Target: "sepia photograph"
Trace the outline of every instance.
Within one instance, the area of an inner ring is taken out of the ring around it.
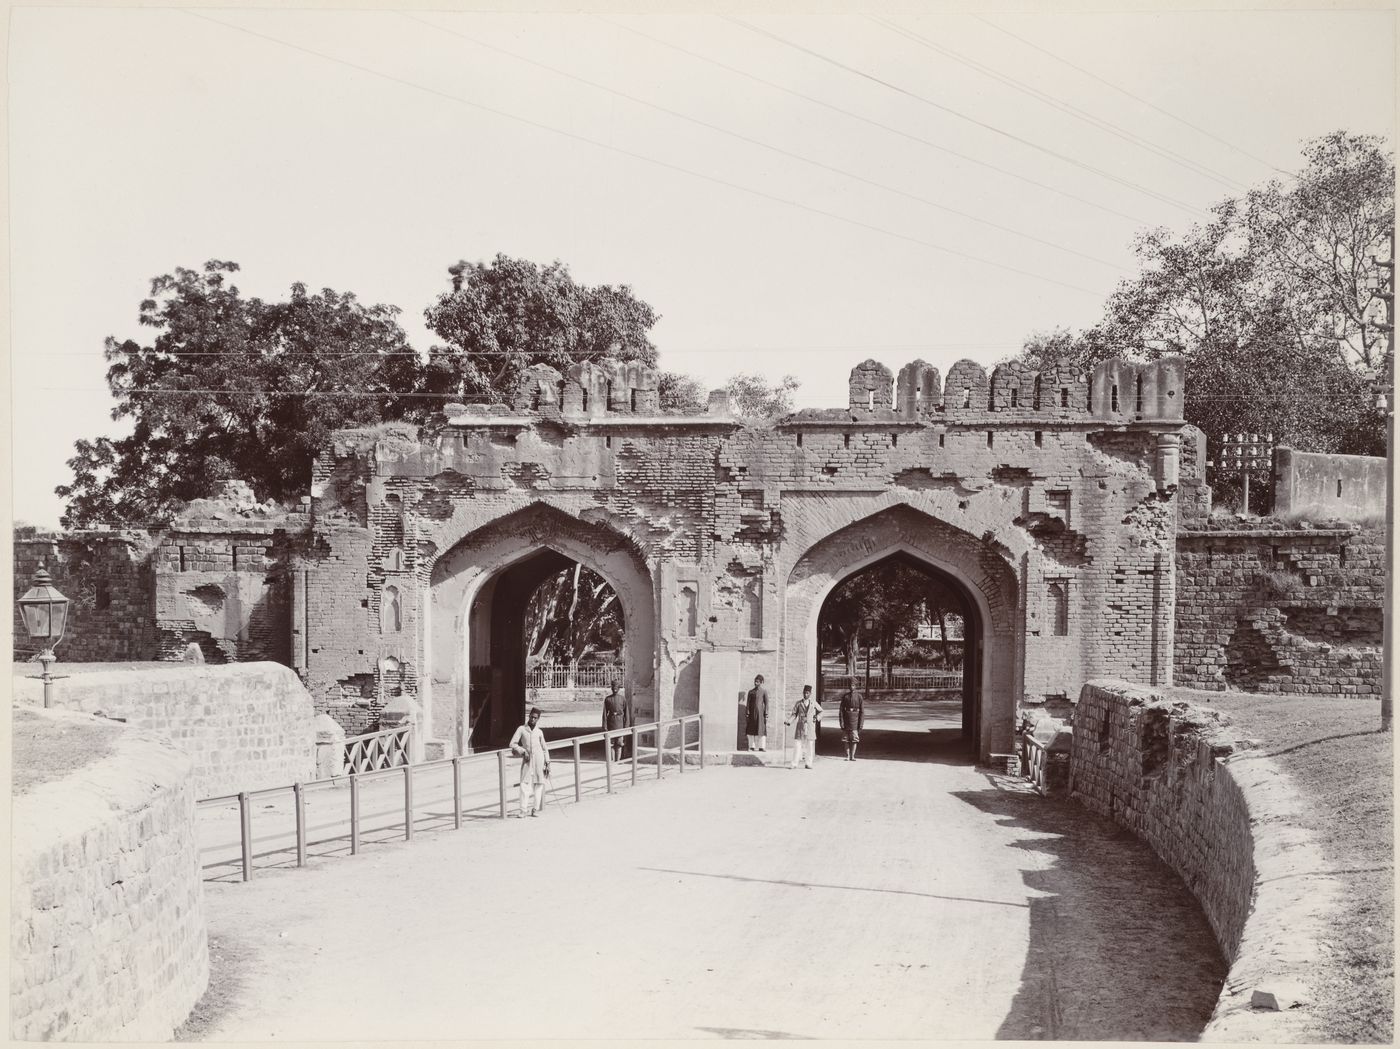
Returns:
[[[1390,1044],[1396,1038],[1392,687],[1396,4],[785,2],[258,5],[15,5],[7,15],[8,505],[12,599],[9,1039],[84,1042],[1058,1041]]]

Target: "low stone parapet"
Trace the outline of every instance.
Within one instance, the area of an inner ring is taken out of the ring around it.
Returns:
[[[193,761],[195,790],[200,798],[276,786],[316,777],[316,746],[312,700],[292,670],[278,664],[264,662],[224,665],[162,664],[147,668],[83,672],[80,665],[56,663],[56,673],[69,675],[53,684],[54,708],[93,713],[124,721],[131,727],[166,737]],[[42,704],[42,683],[30,677],[14,678],[16,701],[31,705]]]
[[[208,950],[194,817],[195,781],[191,759],[160,738],[114,727],[105,755],[16,796],[13,804],[11,931],[11,1037],[22,1040],[169,1040],[208,986]],[[36,711],[37,734],[93,719],[69,713]]]
[[[1200,903],[1231,969],[1203,1039],[1231,1041],[1305,1040],[1310,1019],[1308,976],[1321,955],[1319,936],[1339,902],[1339,886],[1299,818],[1304,803],[1278,767],[1230,730],[1227,718],[1212,709],[1171,699],[1144,687],[1113,681],[1095,681],[1084,685],[1074,715],[1071,795],[1090,810],[1109,817],[1147,842],[1182,879]]]

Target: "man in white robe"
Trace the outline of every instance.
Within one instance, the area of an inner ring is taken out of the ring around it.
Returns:
[[[510,749],[513,755],[522,759],[519,784],[519,814],[521,818],[538,815],[543,806],[546,779],[549,773],[549,762],[544,735],[538,724],[541,714],[539,708],[530,708],[526,724],[517,729],[510,742]]]

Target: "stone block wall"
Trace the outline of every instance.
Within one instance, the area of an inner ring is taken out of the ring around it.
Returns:
[[[1278,515],[1298,513],[1350,520],[1385,515],[1389,471],[1385,457],[1313,453],[1303,452],[1280,445],[1273,454],[1274,513]]]
[[[40,565],[45,566],[55,585],[70,600],[68,625],[57,652],[60,659],[73,662],[144,660],[155,658],[157,646],[154,576],[149,559],[157,540],[143,531],[88,531],[68,533],[15,536],[13,554],[15,599],[28,590]],[[14,656],[17,663],[37,654],[37,647],[29,640],[16,605],[12,605]]]
[[[130,727],[166,737],[194,763],[193,787],[200,798],[283,785],[315,777],[314,713],[309,695],[291,670],[268,662],[225,666],[177,666],[74,674],[54,684],[54,707],[124,719]],[[30,678],[15,678],[17,702],[42,704],[40,682]]]
[[[1112,819],[1148,843],[1196,896],[1231,967],[1203,1040],[1239,1042],[1304,1041],[1311,1017],[1309,1006],[1280,1012],[1254,1010],[1251,1003],[1255,989],[1306,984],[1322,954],[1321,935],[1336,919],[1342,895],[1316,844],[1300,824],[1304,803],[1280,769],[1230,730],[1228,720],[1218,712],[1123,682],[1093,681],[1084,685],[1074,712],[1070,795],[1089,810]]]
[[[1272,693],[1379,694],[1381,687],[1385,551],[1383,530],[1262,530],[1250,531],[1196,531],[1179,533],[1176,540],[1175,683],[1182,686]]]
[[[187,1016],[209,983],[209,960],[195,821],[196,783],[191,760],[167,742],[144,734],[123,730],[106,758],[16,797],[12,810],[11,983],[11,1037],[22,1040],[108,1041],[117,1040],[167,1041]],[[76,715],[45,711],[43,718],[57,724]]]
[[[1074,711],[1071,791],[1073,798],[1095,813],[1109,817],[1144,840],[1179,874],[1200,902],[1226,958],[1233,960],[1250,910],[1255,872],[1249,814],[1245,799],[1231,777],[1221,774],[1219,760],[1233,752],[1233,745],[1215,712],[1169,701],[1149,691],[1121,683],[1097,681],[1084,685]]]

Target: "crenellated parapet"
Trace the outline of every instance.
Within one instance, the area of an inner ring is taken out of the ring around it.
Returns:
[[[951,365],[944,380],[939,370],[921,359],[908,363],[895,376],[886,365],[869,358],[849,371],[847,407],[831,409],[805,409],[781,420],[784,425],[831,424],[945,423],[975,425],[1035,424],[1100,422],[1111,425],[1148,424],[1179,426],[1184,420],[1184,359],[1172,357],[1141,363],[1112,358],[1083,372],[1065,358],[1040,368],[1020,359],[1004,362],[989,372],[976,362],[964,358]],[[541,416],[569,423],[627,422],[739,425],[725,390],[713,390],[703,411],[662,411],[658,370],[641,363],[604,358],[575,364],[564,373],[544,364],[526,369],[508,405],[447,405],[443,413],[454,427],[528,425]]]

